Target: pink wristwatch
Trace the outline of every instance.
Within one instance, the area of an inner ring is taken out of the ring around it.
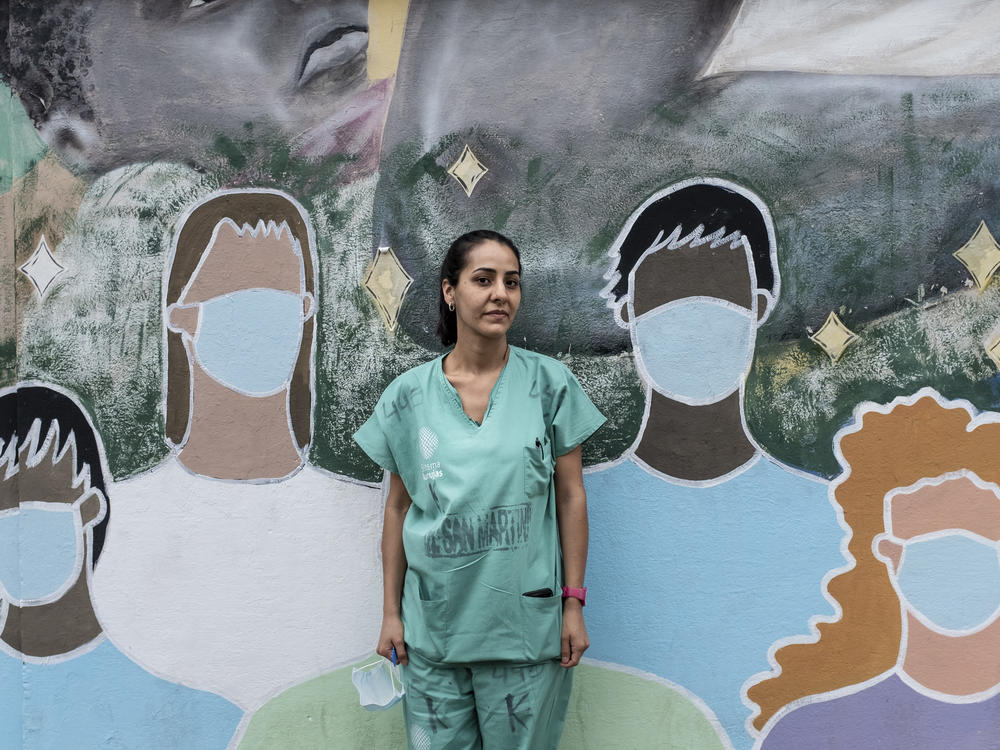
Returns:
[[[568,597],[576,598],[580,601],[582,606],[585,606],[587,589],[586,587],[580,588],[575,588],[564,586],[562,588],[562,598],[564,599]]]

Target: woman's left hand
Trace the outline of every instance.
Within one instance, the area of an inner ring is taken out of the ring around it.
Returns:
[[[582,603],[573,597],[564,598],[562,625],[562,643],[561,666],[569,668],[578,665],[584,651],[589,648],[590,642],[586,630],[582,609]]]

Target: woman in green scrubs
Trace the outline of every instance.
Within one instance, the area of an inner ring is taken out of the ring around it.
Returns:
[[[441,267],[438,336],[450,352],[400,375],[382,394],[371,417],[353,437],[368,455],[390,473],[382,539],[384,610],[377,652],[388,658],[394,649],[404,670],[404,713],[411,748],[543,749],[557,747],[569,698],[572,670],[589,644],[583,617],[588,528],[580,446],[604,421],[567,367],[554,359],[508,345],[506,336],[520,304],[521,255],[508,237],[481,229],[464,235],[452,243]]]

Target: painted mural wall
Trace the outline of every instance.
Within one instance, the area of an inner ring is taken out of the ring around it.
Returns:
[[[987,0],[907,0],[848,4],[801,0],[512,0],[12,0],[0,4],[0,248],[0,748],[395,748],[407,745],[401,711],[365,712],[351,683],[352,668],[371,660],[381,615],[380,537],[383,476],[350,439],[393,376],[440,353],[434,336],[438,263],[450,239],[469,228],[492,228],[514,237],[524,253],[524,299],[510,342],[561,359],[609,420],[584,447],[591,526],[587,619],[592,646],[576,677],[562,748],[995,748],[1000,741],[1000,292],[1000,120],[1000,10]],[[408,739],[432,749],[433,728]]]

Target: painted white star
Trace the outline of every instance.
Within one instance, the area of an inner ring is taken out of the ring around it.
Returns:
[[[55,260],[43,234],[31,258],[18,269],[31,280],[40,297],[43,297],[57,276],[66,269]]]

